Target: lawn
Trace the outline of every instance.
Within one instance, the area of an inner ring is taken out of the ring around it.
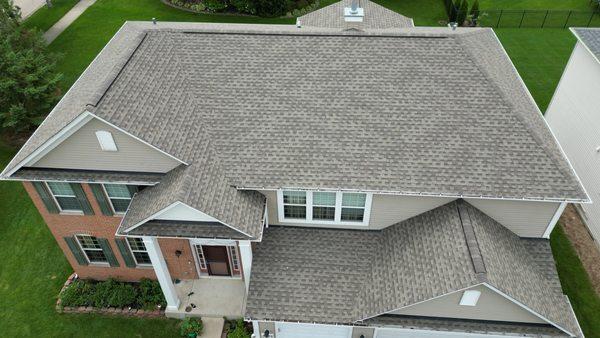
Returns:
[[[50,8],[44,6],[39,9],[24,21],[24,26],[29,27],[35,27],[44,32],[48,30],[52,26],[70,10],[79,0],[53,0],[52,2],[53,6]]]
[[[480,8],[485,9],[517,9],[519,10],[524,9],[529,10],[533,9],[554,10],[579,10],[588,11],[594,8],[596,5],[592,2],[588,0],[480,0]]]

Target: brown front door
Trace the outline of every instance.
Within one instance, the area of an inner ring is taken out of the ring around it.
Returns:
[[[203,251],[209,275],[220,276],[229,276],[231,275],[229,263],[229,259],[226,246],[202,246]]]

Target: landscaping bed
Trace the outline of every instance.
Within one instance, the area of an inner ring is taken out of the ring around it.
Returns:
[[[319,8],[319,0],[161,0],[166,4],[181,9],[198,13],[225,13],[236,14],[255,15],[263,17],[294,17],[302,15]]]
[[[78,279],[76,274],[72,274],[66,281],[59,295],[56,306],[58,312],[73,313],[91,313],[89,312],[121,315],[147,317],[163,317],[166,304],[159,282],[148,279],[143,279],[138,283],[121,282],[111,279],[100,281]]]

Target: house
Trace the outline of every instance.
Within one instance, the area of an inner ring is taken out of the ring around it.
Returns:
[[[547,239],[566,203],[581,203],[590,200],[492,30],[483,28],[414,27],[411,20],[365,0],[357,7],[345,1],[299,18],[297,25],[270,25],[128,22],[120,29],[0,175],[6,180],[21,180],[74,269],[81,278],[136,280],[143,277],[158,278],[168,304],[168,317],[198,316],[241,317],[253,324],[255,337],[499,337],[579,337],[583,336],[568,300],[562,292]]]
[[[549,125],[560,142],[567,156],[579,175],[593,201],[600,199],[600,176],[598,168],[600,168],[600,118],[598,114],[600,82],[600,29],[594,28],[572,28],[571,30],[577,38],[577,42],[545,115]],[[576,206],[596,243],[600,240],[600,205],[595,204],[580,204]]]

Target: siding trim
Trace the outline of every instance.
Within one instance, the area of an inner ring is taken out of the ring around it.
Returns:
[[[554,215],[550,221],[542,237],[543,238],[549,239],[550,235],[558,222],[559,219],[567,205],[567,203],[566,202],[562,202],[557,208],[557,209]]]

